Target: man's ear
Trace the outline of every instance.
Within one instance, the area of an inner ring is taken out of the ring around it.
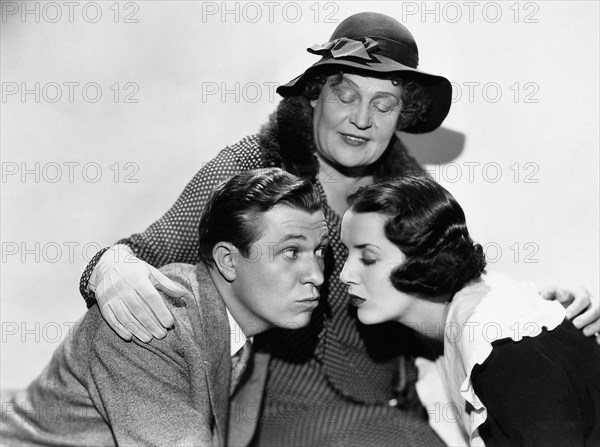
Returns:
[[[229,282],[233,282],[236,277],[236,267],[237,261],[241,255],[238,249],[231,243],[222,241],[215,244],[212,251],[212,254],[216,267],[224,278]]]

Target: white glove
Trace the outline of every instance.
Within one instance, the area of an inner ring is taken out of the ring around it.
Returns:
[[[112,247],[103,254],[94,269],[89,281],[89,289],[94,291],[99,308],[104,318],[115,332],[125,340],[130,340],[133,334],[142,342],[149,342],[153,337],[161,339],[165,337],[167,333],[166,328],[172,327],[174,323],[174,318],[156,289],[172,297],[181,297],[184,293],[183,289],[152,266],[134,256],[129,246],[119,244]]]

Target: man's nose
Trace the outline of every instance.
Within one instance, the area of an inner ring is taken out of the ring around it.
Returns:
[[[305,273],[304,280],[305,283],[310,283],[316,286],[320,286],[324,281],[324,277],[323,273],[324,267],[322,261],[319,259],[310,258],[307,262],[305,269]]]

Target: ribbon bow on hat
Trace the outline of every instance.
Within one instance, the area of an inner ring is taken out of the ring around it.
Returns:
[[[380,47],[377,41],[367,37],[359,40],[343,37],[327,42],[321,45],[316,44],[306,50],[316,55],[326,56],[329,52],[333,58],[353,57],[362,59],[371,60],[370,53],[377,51]]]

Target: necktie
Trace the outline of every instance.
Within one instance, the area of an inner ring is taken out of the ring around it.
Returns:
[[[236,388],[239,383],[241,378],[250,358],[252,350],[252,343],[248,338],[243,346],[232,358],[231,382],[230,391],[230,396],[234,392]]]

